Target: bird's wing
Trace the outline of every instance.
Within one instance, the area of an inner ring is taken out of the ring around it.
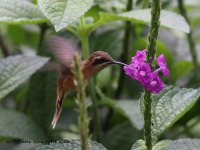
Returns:
[[[59,61],[60,64],[66,66],[64,67],[68,68],[72,65],[74,60],[74,55],[75,57],[76,53],[79,53],[79,51],[75,45],[74,45],[72,41],[65,39],[61,37],[55,36],[53,36],[49,38],[49,42],[50,48],[58,61]]]

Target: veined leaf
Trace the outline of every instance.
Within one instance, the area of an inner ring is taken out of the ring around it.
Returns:
[[[156,145],[153,146],[152,150],[164,150],[162,149],[166,147],[173,141],[169,140],[161,140],[163,141],[159,141]]]
[[[16,24],[28,23],[27,24],[33,23],[37,23],[46,22],[47,20],[46,18],[40,10],[37,5],[31,4],[33,3],[26,1],[28,0],[0,0],[0,22],[2,22]]]
[[[100,18],[94,25],[91,29],[92,30],[109,21],[120,20],[136,22],[144,24],[149,23],[150,23],[151,15],[150,9],[144,9],[140,10],[134,10],[127,12],[119,14],[104,13],[100,13]],[[189,26],[186,22],[184,18],[180,15],[176,13],[168,11],[163,10],[161,11],[160,20],[161,26],[165,27],[182,31],[188,33],[190,32]]]
[[[28,79],[28,78],[48,61],[48,58],[35,56],[30,56],[18,55],[16,56],[12,56],[2,59],[0,59],[0,99],[7,95],[8,93],[12,91],[21,84]]]
[[[176,140],[172,142],[171,143],[170,145],[163,149],[164,150],[199,150],[200,146],[200,139],[180,139]]]
[[[200,95],[200,89],[178,88],[180,87],[172,86],[167,86],[163,91],[156,95],[153,95],[152,98],[153,102],[152,103],[152,117],[153,127],[152,133],[154,137],[158,136],[164,131],[168,128],[189,110],[195,103],[198,99]]]
[[[38,0],[38,3],[42,11],[49,20],[51,20],[51,21],[54,26],[56,31],[58,31],[66,27],[71,24],[75,21],[81,16],[92,6],[93,2],[93,0],[50,0]]]
[[[164,148],[170,144],[171,142],[171,140],[164,140],[157,143],[157,144],[153,146],[152,150],[163,150],[163,148]],[[147,150],[145,143],[145,141],[143,140],[139,140],[133,145],[131,150]]]
[[[139,101],[131,100],[127,100],[117,101],[117,102],[105,96],[100,90],[100,89],[97,88],[97,91],[100,96],[103,103],[110,106],[111,107],[117,112],[124,116],[125,117],[131,122],[133,126],[140,130],[142,129],[143,125],[143,119],[141,114],[140,111]]]
[[[131,150],[147,150],[145,143],[145,141],[143,140],[139,140],[132,146]]]
[[[35,140],[44,139],[45,137],[44,133],[43,132],[31,119],[27,117],[23,114],[12,110],[8,110],[1,108],[0,111],[0,136],[7,137],[23,139]]]
[[[153,146],[152,150],[163,150],[163,148],[164,148],[170,144],[171,142],[171,140],[164,140],[157,143],[157,144]],[[133,145],[131,150],[147,150],[145,143],[145,141],[143,140],[139,140]]]
[[[54,149],[59,150],[81,150],[81,144],[79,139],[74,139],[72,140],[62,140],[52,143],[48,144],[50,145],[45,145],[38,148],[35,149],[37,150],[56,150]],[[88,150],[106,150],[106,148],[101,144],[94,141],[91,141],[90,139],[89,143]]]

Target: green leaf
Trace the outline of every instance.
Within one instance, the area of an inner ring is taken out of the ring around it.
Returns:
[[[43,14],[37,6],[26,0],[0,0],[0,22],[10,23],[15,24],[19,24],[28,23],[26,24],[37,23],[46,22],[47,20]]]
[[[49,127],[51,123],[55,107],[56,95],[56,85],[57,77],[58,75],[56,71],[50,71],[48,72],[39,72],[33,75],[30,80],[30,84],[28,94],[28,102],[29,100],[28,107],[32,118],[36,124],[44,130],[47,135],[49,131]]]
[[[178,62],[174,63],[170,71],[171,73],[170,78],[174,81],[175,81],[180,78],[188,74],[194,67],[192,62],[184,60],[179,60]]]
[[[143,140],[139,140],[132,146],[131,150],[147,150],[145,143],[145,141]]]
[[[15,56],[11,56],[3,59],[0,59],[0,99],[7,95],[8,93],[12,91],[21,84],[25,81],[34,73],[45,64],[48,60],[48,58],[42,57],[30,56],[19,55]]]
[[[32,120],[23,114],[12,110],[8,110],[1,108],[0,111],[0,136],[7,137],[17,138],[22,139],[29,139],[31,140],[36,139],[34,140],[44,139],[45,136],[44,135],[43,131],[37,126],[35,124]]]
[[[152,150],[164,150],[162,149],[166,147],[173,141],[169,140],[161,140],[163,141],[159,141],[156,145],[154,145]]]
[[[157,143],[157,144],[153,146],[152,150],[161,150],[167,146],[171,143],[171,140],[164,140]],[[147,150],[145,143],[145,141],[143,140],[139,140],[133,145],[131,150]]]
[[[93,0],[54,0],[48,1],[50,0],[38,0],[38,4],[40,7],[42,11],[49,20],[51,20],[51,21],[54,26],[56,31],[59,31],[64,28],[71,24],[84,14],[92,5],[93,4]]]
[[[118,20],[122,20],[126,21],[128,20],[134,22],[141,23],[143,24],[150,23],[151,14],[150,9],[142,9],[140,10],[134,10],[127,12],[119,14],[104,13],[100,13],[100,19],[95,23],[91,29],[92,30],[93,30],[105,23],[111,21]],[[161,26],[182,31],[188,33],[190,32],[189,26],[186,22],[184,18],[180,15],[176,13],[164,10],[161,11],[160,20]]]
[[[180,139],[176,140],[172,142],[171,143],[170,145],[163,149],[164,150],[199,150],[200,146],[200,139]]]
[[[102,144],[109,150],[130,150],[132,144],[136,142],[136,140],[142,138],[142,131],[139,131],[134,128],[131,124],[131,123],[127,121],[120,124],[118,124],[107,132],[104,136],[102,140]]]
[[[107,97],[97,88],[97,91],[100,96],[103,103],[109,106],[115,110],[115,111],[119,113],[123,116],[127,118],[132,124],[135,127],[140,130],[142,129],[143,125],[143,119],[141,114],[140,111],[139,101],[133,100],[127,100],[115,101]]]
[[[56,141],[56,144],[55,142],[53,143],[48,144],[50,145],[45,145],[35,149],[38,150],[81,150],[81,144],[79,139],[73,139],[71,140],[64,140]],[[94,141],[91,141],[90,139],[89,143],[88,150],[106,150],[106,148],[101,144]]]
[[[152,106],[152,120],[153,124],[152,131],[152,135],[155,137],[159,136],[160,134],[172,125],[190,109],[195,103],[198,99],[200,95],[200,89],[193,89],[181,88],[174,86],[166,86],[163,90],[163,91],[156,95],[152,95],[152,101],[153,99]]]

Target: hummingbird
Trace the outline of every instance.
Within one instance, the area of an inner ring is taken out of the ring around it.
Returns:
[[[54,36],[50,38],[49,39],[49,43],[53,53],[59,62],[60,63],[56,65],[57,70],[59,70],[59,74],[57,80],[57,91],[56,104],[56,108],[52,122],[52,125],[54,129],[61,113],[63,102],[64,99],[66,94],[70,91],[76,90],[76,87],[74,83],[74,76],[73,72],[74,64],[74,58],[77,52],[78,53],[80,52],[79,51],[71,41],[60,37]],[[108,53],[101,51],[96,51],[90,55],[89,58],[81,62],[83,75],[85,80],[87,81],[88,80],[97,73],[103,69],[113,64],[117,64],[123,66],[127,64],[114,60]]]

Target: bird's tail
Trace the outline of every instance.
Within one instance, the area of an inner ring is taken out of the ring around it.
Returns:
[[[59,118],[60,114],[62,110],[63,100],[64,102],[65,92],[64,91],[60,91],[57,93],[56,108],[52,122],[53,129],[54,129],[56,125]]]

